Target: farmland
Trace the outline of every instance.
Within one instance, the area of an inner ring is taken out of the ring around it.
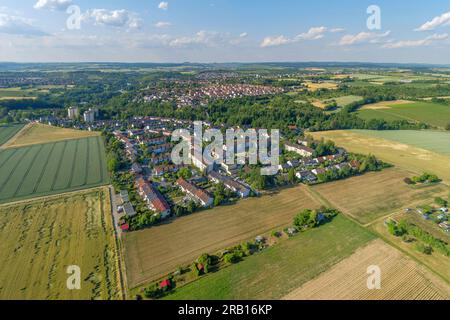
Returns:
[[[4,144],[20,131],[23,127],[23,125],[4,125],[0,126],[0,146],[2,146]]]
[[[109,194],[107,189],[98,189],[67,196],[58,196],[34,202],[28,202],[0,207],[0,250],[2,257],[0,264],[0,299],[48,299],[52,300],[69,299],[119,299],[121,295],[119,276],[117,264],[118,260],[111,217]],[[81,268],[81,290],[68,290],[66,284],[68,278],[67,267],[75,264]]]
[[[256,255],[250,257],[239,263],[207,276],[176,290],[174,294],[166,298],[171,299],[278,299],[312,279],[352,254],[361,246],[375,238],[372,234],[340,215],[330,223],[315,229],[310,230],[278,244]]]
[[[373,154],[382,160],[393,164],[403,169],[417,173],[421,173],[425,170],[436,174],[447,183],[450,182],[450,157],[406,144],[402,143],[369,136],[359,131],[328,131],[314,133],[313,136],[318,139],[322,138],[335,141],[337,145],[341,146],[352,152],[364,154]],[[439,145],[435,144],[433,148],[440,148]],[[418,135],[415,135],[415,139],[418,139]]]
[[[204,253],[212,253],[230,246],[250,239],[265,232],[277,229],[281,229],[292,224],[293,218],[302,208],[316,208],[320,205],[309,197],[302,187],[281,190],[277,193],[259,198],[253,198],[239,201],[236,205],[224,206],[183,217],[157,227],[131,233],[124,236],[125,257],[127,266],[128,281],[130,288],[159,278],[173,271],[181,265],[190,263]]]
[[[411,175],[407,172],[396,168],[391,168],[380,172],[370,173],[340,181],[319,185],[313,189],[330,202],[336,208],[348,214],[361,223],[366,224],[371,222],[378,218],[382,217],[406,207],[412,207],[420,204],[439,195],[446,196],[449,192],[449,188],[444,185],[438,185],[415,187],[406,185],[402,179]]]
[[[396,103],[395,101],[390,103],[388,102],[383,103],[383,108],[378,103],[378,108],[371,105],[364,106],[358,113],[358,116],[366,120],[375,119],[384,119],[388,121],[393,120],[406,120],[426,123],[436,127],[444,128],[448,124],[450,117],[450,106],[436,103],[426,102]]]
[[[337,264],[329,270],[287,295],[284,299],[291,300],[415,300],[437,300],[450,299],[450,285],[395,249],[380,240],[375,240],[365,247],[357,250],[353,255]],[[372,265],[380,266],[382,274],[380,290],[368,290],[367,285],[367,268]]]
[[[107,184],[109,180],[106,164],[104,146],[101,136],[83,139],[62,141],[53,143],[41,144],[18,148],[8,148],[0,151],[0,203],[15,201],[35,197],[44,196],[94,187]]]
[[[74,139],[78,139],[88,137],[99,136],[99,133],[95,132],[77,130],[54,127],[46,125],[34,123],[29,125],[16,136],[3,146],[6,147],[19,147],[37,144],[67,140]]]

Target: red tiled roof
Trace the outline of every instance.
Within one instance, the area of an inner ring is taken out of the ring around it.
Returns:
[[[170,280],[167,279],[163,281],[160,283],[160,288],[164,288],[172,286],[171,285],[171,284]]]

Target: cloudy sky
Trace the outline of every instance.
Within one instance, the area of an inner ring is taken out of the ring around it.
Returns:
[[[441,63],[450,64],[450,5],[449,1],[399,0],[342,0],[338,1],[322,0],[172,0],[165,1],[139,0],[0,0],[0,61],[35,62],[85,61],[162,62],[240,62],[273,61],[352,61]]]

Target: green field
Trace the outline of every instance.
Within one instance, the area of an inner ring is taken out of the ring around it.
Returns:
[[[388,121],[399,120],[406,120],[410,121],[423,122],[434,126],[443,128],[450,123],[450,106],[435,103],[425,102],[414,102],[412,103],[392,105],[386,102],[387,108],[379,109],[362,109],[358,112],[358,116],[366,120],[375,119],[384,119]]]
[[[364,98],[360,96],[349,95],[351,96],[345,96],[329,99],[331,100],[327,100],[323,103],[331,102],[334,99],[339,107],[344,107],[354,102],[360,101]]]
[[[15,135],[22,129],[24,125],[22,124],[18,124],[20,125],[10,125],[0,126],[0,146],[1,146],[9,140]]]
[[[4,149],[0,151],[0,203],[8,202],[36,197],[49,195],[88,188],[107,184],[109,180],[106,164],[104,146],[101,136],[83,139],[63,141],[53,143],[41,144],[25,147]]]
[[[357,249],[375,238],[372,234],[360,227],[343,216],[338,216],[330,223],[319,228],[308,231],[288,240],[282,242],[260,253],[250,257],[239,263],[217,272],[206,276],[192,283],[178,289],[166,299],[183,300],[202,300],[211,299],[215,300],[236,299],[279,299],[298,287],[317,276],[353,253]]]
[[[409,145],[445,155],[450,156],[450,132],[436,131],[420,131],[410,130],[388,131],[359,130],[358,130],[354,132],[372,137],[376,137],[388,140],[395,141]]]

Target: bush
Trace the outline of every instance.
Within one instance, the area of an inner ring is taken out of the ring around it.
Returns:
[[[413,185],[416,184],[412,179],[407,177],[407,178],[404,179],[404,182],[409,185]]]
[[[420,252],[427,255],[431,255],[433,250],[431,246],[422,244],[423,243],[417,243],[416,245],[416,249]]]

